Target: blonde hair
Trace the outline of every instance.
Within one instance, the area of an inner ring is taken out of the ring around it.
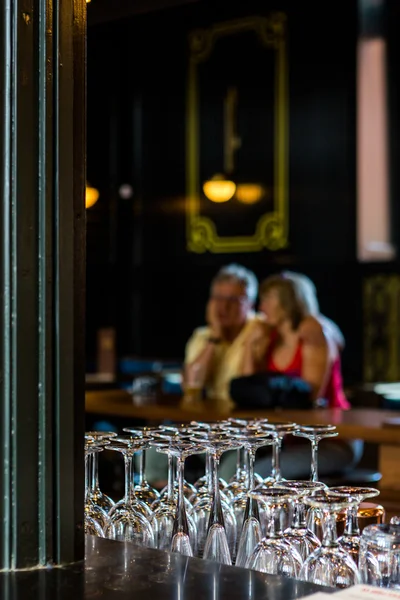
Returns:
[[[276,290],[278,294],[280,302],[284,310],[286,311],[294,329],[297,329],[301,322],[305,317],[310,315],[315,316],[319,314],[319,306],[316,294],[316,288],[310,279],[303,274],[287,271],[278,275],[274,275],[267,278],[260,286],[260,297],[264,296],[272,289]]]

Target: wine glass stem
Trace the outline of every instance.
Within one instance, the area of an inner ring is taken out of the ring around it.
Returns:
[[[293,526],[296,528],[305,528],[306,526],[306,516],[305,505],[300,501],[302,500],[296,500],[294,506]]]
[[[242,463],[242,448],[238,448],[236,452],[237,452],[236,467],[236,481],[238,482],[240,479]]]
[[[209,529],[212,525],[217,524],[224,526],[224,521],[220,497],[219,485],[218,470],[220,455],[217,451],[213,451],[215,452],[211,455],[212,465],[212,480],[213,484],[212,497],[212,507],[209,522]]]
[[[345,530],[344,534],[352,536],[356,535],[360,535],[360,531],[358,523],[358,506],[350,506],[347,510],[347,514]]]
[[[254,479],[254,469],[256,449],[252,447],[248,447],[248,476],[247,481],[248,491],[253,489],[255,484]],[[247,518],[251,517],[255,518],[259,520],[258,504],[256,499],[248,497],[246,504],[245,515],[244,513],[243,524]]]
[[[248,450],[248,468],[247,487],[247,491],[253,490],[254,486],[254,470],[255,456],[255,452],[254,448],[249,447]]]
[[[87,469],[87,491],[89,496],[93,495],[92,494],[93,489],[92,487],[93,477],[92,472],[93,474],[93,458],[95,453],[89,450],[88,454]]]
[[[98,456],[97,452],[92,454],[92,464],[91,471],[92,469],[91,478],[91,492],[94,492],[99,490],[98,469]]]
[[[174,499],[174,475],[173,460],[173,456],[170,454],[168,454],[168,479],[167,496],[168,502],[169,504],[173,503]]]
[[[279,531],[279,527],[277,527],[277,520],[279,516],[278,509],[276,506],[267,506],[268,524],[268,536],[271,538],[277,538],[276,534],[277,528]]]
[[[177,482],[177,462],[175,461],[173,461],[172,464],[173,477],[174,485],[175,487],[175,483]]]
[[[311,438],[311,481],[316,482],[318,481],[318,440],[314,438]]]
[[[337,545],[337,527],[335,514],[332,512],[324,509],[323,514],[323,536],[322,545],[325,547],[333,547]]]
[[[277,481],[281,481],[280,460],[280,455],[282,442],[282,438],[278,435],[277,435],[274,442],[273,446],[272,459],[272,477]]]
[[[91,456],[87,450],[85,452],[85,500],[89,497],[90,493],[90,458]]]
[[[178,477],[178,495],[176,515],[175,521],[174,525],[173,536],[177,533],[183,533],[189,536],[189,531],[185,507],[184,484],[184,471],[185,459],[181,456],[177,457]]]
[[[209,453],[207,453],[206,456],[205,466],[206,486],[208,489],[211,496],[212,490],[212,482],[211,465],[211,461]]]
[[[133,480],[133,455],[129,453],[130,454],[124,454],[125,478],[125,488],[124,503],[129,505],[130,501],[130,497],[131,487]]]
[[[141,450],[140,454],[139,465],[139,486],[143,486],[143,485],[145,481],[145,465],[146,459],[145,454],[145,450]]]

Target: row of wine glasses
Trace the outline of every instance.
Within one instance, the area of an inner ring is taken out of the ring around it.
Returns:
[[[360,551],[360,534],[357,521],[357,508],[360,503],[379,494],[374,488],[348,487],[329,488],[318,480],[318,445],[321,439],[337,435],[334,426],[299,426],[294,423],[269,423],[265,419],[249,420],[229,419],[221,422],[205,423],[194,421],[189,424],[152,427],[125,428],[123,436],[108,432],[88,432],[85,437],[86,488],[85,493],[85,533],[117,540],[130,541],[148,547],[200,557],[218,562],[301,579],[312,582],[342,588],[362,581],[358,566]],[[280,471],[279,456],[283,438],[288,434],[309,438],[312,449],[310,481],[285,481]],[[121,453],[125,467],[125,491],[123,499],[115,503],[100,491],[98,476],[98,454],[105,450]],[[152,488],[146,480],[145,467],[146,450],[151,447],[168,457],[168,485],[160,492]],[[185,459],[194,454],[205,454],[205,474],[193,486],[185,480]],[[272,448],[272,471],[265,479],[255,472],[255,459],[258,449],[268,446]],[[236,473],[228,483],[219,477],[219,465],[222,454],[228,451],[237,451]],[[336,534],[336,513],[345,509],[347,513],[345,531],[339,540]],[[134,455],[139,454],[139,479],[135,486]],[[315,535],[317,524],[323,523],[322,541]]]

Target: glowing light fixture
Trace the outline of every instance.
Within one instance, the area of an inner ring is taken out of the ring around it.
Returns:
[[[236,190],[236,183],[230,179],[229,175],[233,173],[234,169],[234,153],[241,144],[240,138],[236,135],[235,124],[235,119],[238,93],[236,88],[229,88],[224,103],[224,174],[217,174],[203,184],[203,191],[206,197],[210,200],[217,203],[221,203],[229,201],[235,194]]]
[[[234,195],[236,190],[236,184],[232,181],[227,179],[222,175],[218,174],[203,184],[203,191],[206,197],[211,201],[217,203],[221,203],[229,201]]]
[[[236,199],[241,203],[250,205],[259,202],[264,195],[265,191],[261,185],[249,183],[243,184],[238,184],[236,190]]]
[[[85,203],[86,209],[90,208],[91,207],[98,201],[99,196],[99,192],[96,188],[90,187],[88,184],[86,187]]]

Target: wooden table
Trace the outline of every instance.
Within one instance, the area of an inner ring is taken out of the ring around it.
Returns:
[[[272,422],[283,421],[293,421],[300,424],[335,424],[340,437],[344,439],[362,439],[379,445],[379,469],[382,474],[382,486],[392,490],[400,490],[400,420],[393,411],[388,411],[369,409],[354,409],[347,411],[336,409],[297,410],[285,409],[238,409],[228,412],[222,412],[215,409],[212,404],[205,404],[201,411],[184,409],[179,406],[179,399],[159,399],[157,403],[144,405],[135,405],[130,394],[121,390],[109,390],[105,391],[86,391],[86,412],[101,415],[107,415],[129,419],[141,419],[156,422],[167,420],[178,422],[185,422],[193,420],[204,421],[211,421],[223,419],[230,415],[239,418],[252,418],[259,417],[268,419]]]

